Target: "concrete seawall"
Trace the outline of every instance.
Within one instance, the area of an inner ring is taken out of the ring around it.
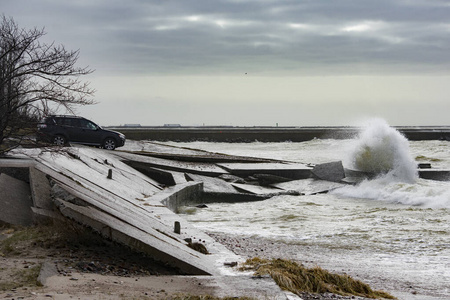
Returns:
[[[282,142],[286,141],[297,142],[307,141],[316,138],[327,139],[325,138],[341,139],[354,138],[358,133],[360,128],[354,127],[174,127],[137,127],[133,128],[125,127],[111,127],[112,129],[120,131],[126,135],[127,139],[138,140],[173,141],[199,141],[222,142],[251,142],[255,141],[266,142]],[[450,126],[444,126],[440,127],[396,127],[404,136],[410,140],[450,140]]]

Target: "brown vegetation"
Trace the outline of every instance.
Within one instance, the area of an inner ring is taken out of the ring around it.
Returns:
[[[369,298],[375,298],[396,299],[384,291],[373,291],[370,286],[358,280],[353,279],[347,275],[343,275],[333,274],[319,267],[307,268],[291,260],[277,259],[268,260],[268,259],[254,258],[248,259],[242,267],[242,270],[255,270],[255,275],[270,275],[281,288],[299,295],[303,292],[316,293],[332,293],[345,296],[352,295]]]

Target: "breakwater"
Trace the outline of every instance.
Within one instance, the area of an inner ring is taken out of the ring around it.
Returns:
[[[133,127],[119,126],[110,128],[121,132],[127,136],[127,139],[138,140],[173,141],[180,141],[184,142],[195,141],[224,142],[251,142],[255,141],[266,142],[283,142],[287,141],[296,142],[301,142],[311,140],[316,138],[321,139],[346,139],[355,137],[361,129],[357,127],[224,127],[182,127],[167,127],[163,126],[157,127]],[[409,140],[450,140],[450,126],[430,127],[394,127],[400,132]]]

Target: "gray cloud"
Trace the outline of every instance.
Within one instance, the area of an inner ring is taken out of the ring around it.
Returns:
[[[72,47],[81,49],[83,58],[99,72],[111,72],[151,74],[210,74],[250,72],[261,74],[309,74],[329,72],[348,73],[364,64],[366,73],[395,72],[446,72],[450,64],[450,20],[450,6],[447,1],[432,0],[398,1],[381,0],[377,1],[213,1],[208,0],[150,1],[59,1],[53,0],[39,1],[7,0],[2,4],[4,13],[16,19],[20,26],[45,26],[49,38]]]

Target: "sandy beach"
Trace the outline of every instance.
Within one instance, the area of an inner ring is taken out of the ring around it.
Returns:
[[[116,244],[97,236],[89,231],[75,233],[71,238],[54,233],[51,238],[40,238],[20,241],[12,245],[13,249],[7,252],[3,240],[18,231],[13,229],[3,228],[1,236],[2,244],[0,279],[1,284],[0,297],[5,299],[176,299],[181,295],[192,295],[239,296],[230,291],[228,295],[224,295],[224,290],[218,293],[220,282],[215,278],[208,276],[183,276],[172,268],[161,264],[139,253],[134,252],[123,246]],[[280,253],[290,253],[285,245],[272,242],[267,240],[214,234],[213,237],[244,258],[248,258],[257,256],[269,258],[278,257]],[[313,294],[303,293],[301,299],[365,299],[352,296],[346,297],[331,294]],[[39,280],[43,285],[42,287],[26,282],[20,282],[27,272],[41,267]]]

